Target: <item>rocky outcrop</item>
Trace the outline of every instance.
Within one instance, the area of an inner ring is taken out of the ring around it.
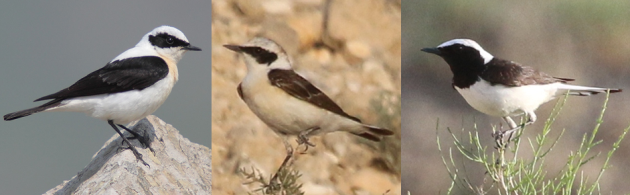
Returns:
[[[298,182],[303,184],[302,190],[309,194],[400,194],[400,163],[401,13],[400,0],[271,0],[267,1],[251,0],[212,0],[212,105],[213,190],[214,194],[246,194],[260,187],[258,183],[248,183],[238,170],[244,168],[248,170],[257,169],[268,179],[283,161],[286,153],[280,137],[271,130],[255,116],[238,96],[236,88],[247,71],[242,59],[235,53],[221,46],[225,44],[241,44],[256,36],[263,36],[278,42],[292,58],[295,71],[308,79],[342,107],[346,112],[359,118],[368,124],[380,126],[393,130],[397,133],[381,142],[372,142],[347,133],[338,132],[310,138],[316,147],[309,149],[306,154],[296,154],[293,167],[303,175]],[[295,146],[295,137],[288,139]],[[295,150],[302,151],[304,147]]]
[[[211,194],[211,153],[209,148],[192,142],[182,136],[177,129],[154,116],[150,116],[128,127],[133,130],[151,138],[151,147],[154,151],[142,147],[138,141],[130,140],[143,156],[143,158],[150,166],[146,166],[137,160],[131,151],[121,146],[122,140],[118,134],[109,139],[104,145],[93,157],[91,162],[75,176],[45,193],[58,195],[63,194]],[[126,132],[123,134],[132,136]]]

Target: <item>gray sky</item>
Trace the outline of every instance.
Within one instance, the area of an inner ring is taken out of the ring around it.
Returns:
[[[40,105],[44,102],[32,103],[35,99],[55,92],[69,86],[87,74],[103,66],[117,55],[136,44],[145,33],[160,25],[171,25],[181,30],[193,45],[203,48],[202,52],[187,52],[179,64],[180,79],[167,100],[154,114],[179,130],[183,136],[195,142],[209,147],[211,142],[210,120],[211,100],[210,56],[211,38],[211,0],[183,1],[95,1],[91,2],[63,0],[59,1],[1,1],[0,7],[0,115]],[[12,121],[0,121],[0,191],[4,194],[40,194],[72,177],[88,163],[92,157],[115,132],[106,122],[78,113],[51,112],[37,114]]]

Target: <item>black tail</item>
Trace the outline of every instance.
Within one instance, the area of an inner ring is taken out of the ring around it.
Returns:
[[[4,115],[4,121],[8,121],[20,118],[34,114],[45,110],[49,108],[57,106],[60,104],[61,100],[53,100],[40,106],[20,111],[11,113]]]
[[[597,94],[601,93],[605,93],[609,90],[610,90],[610,93],[613,93],[622,92],[622,89],[602,89],[603,90],[599,90],[581,91],[577,90],[569,92],[569,95],[584,96],[588,96]]]
[[[364,125],[364,127],[366,127],[368,131],[361,133],[352,133],[355,135],[374,141],[379,141],[381,140],[381,136],[387,136],[392,135],[395,133],[393,131],[385,129],[379,127]]]

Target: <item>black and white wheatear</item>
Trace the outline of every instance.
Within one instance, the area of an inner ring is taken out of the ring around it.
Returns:
[[[256,115],[275,132],[282,135],[296,135],[298,139],[298,144],[306,144],[306,148],[313,145],[307,141],[310,136],[337,131],[345,131],[373,141],[379,141],[384,136],[394,134],[389,130],[364,124],[358,119],[346,113],[325,94],[300,75],[293,71],[289,58],[283,49],[274,41],[264,38],[255,38],[243,45],[223,45],[228,49],[243,54],[248,72],[237,89],[239,95],[252,111]],[[284,136],[282,137],[288,153],[284,163],[289,159],[293,152],[292,148]]]
[[[158,109],[166,100],[178,78],[177,63],[187,50],[201,51],[201,49],[190,44],[184,34],[176,28],[168,26],[160,26],[143,36],[136,46],[127,50],[116,57],[102,68],[95,71],[82,78],[72,85],[56,93],[45,96],[34,101],[51,100],[40,106],[4,115],[4,120],[8,121],[27,116],[35,113],[49,111],[59,111],[82,112],[89,116],[107,121],[129,146],[136,157],[146,165],[140,154],[120,131],[117,126],[127,130],[139,139],[139,135],[122,125],[144,118]]]
[[[575,79],[552,77],[545,73],[537,71],[531,67],[522,65],[512,61],[496,58],[486,51],[475,41],[467,39],[455,39],[443,43],[436,48],[424,48],[422,51],[438,55],[448,63],[453,74],[453,87],[462,95],[469,105],[481,112],[491,116],[503,117],[512,130],[517,129],[517,124],[509,117],[525,114],[529,117],[525,125],[533,124],[536,120],[535,110],[542,104],[549,101],[562,94],[585,96],[601,93],[605,93],[610,89],[610,93],[621,92],[621,89],[615,89],[580,86],[565,84]]]

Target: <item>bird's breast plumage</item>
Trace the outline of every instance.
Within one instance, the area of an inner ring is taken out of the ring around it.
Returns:
[[[243,100],[254,114],[274,130],[282,134],[294,135],[304,130],[318,125],[322,123],[322,116],[327,113],[323,110],[318,108],[302,100],[292,97],[281,89],[270,84],[269,80],[265,74],[248,74],[242,82],[241,85]]]
[[[132,90],[123,92],[80,97],[72,98],[62,101],[61,105],[45,111],[60,111],[83,112],[89,116],[103,120],[112,120],[117,124],[127,124],[136,120],[139,120],[155,112],[165,101],[169,95],[175,83],[172,76],[168,75],[164,78],[153,85],[141,90]]]
[[[500,116],[498,117],[519,115],[525,112],[532,112],[537,109],[540,105],[554,98],[557,90],[556,83],[541,85],[531,85],[512,87],[496,84],[494,85],[484,80],[480,80],[468,88],[461,88],[455,87],[469,105],[479,111],[492,116]]]

